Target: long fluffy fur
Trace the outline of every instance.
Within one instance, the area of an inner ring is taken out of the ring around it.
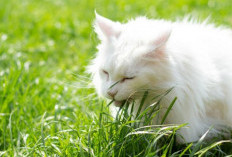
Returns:
[[[231,95],[232,91],[232,32],[229,28],[217,27],[206,22],[200,23],[189,20],[184,20],[176,22],[172,22],[164,20],[151,20],[144,17],[139,17],[124,24],[116,23],[107,19],[97,15],[95,27],[97,33],[102,42],[98,47],[98,52],[89,69],[93,76],[93,81],[99,94],[108,98],[112,98],[107,94],[111,85],[115,82],[121,79],[126,75],[135,75],[135,79],[126,81],[118,84],[112,90],[118,91],[114,99],[120,101],[126,99],[135,91],[150,89],[162,92],[174,87],[173,91],[168,95],[163,103],[164,112],[167,107],[174,97],[178,98],[165,123],[172,124],[177,124],[188,123],[188,128],[184,128],[179,131],[180,136],[177,138],[181,142],[190,142],[198,140],[208,129],[212,127],[211,133],[209,138],[220,132],[225,128],[221,126],[232,127],[232,99]],[[102,69],[108,71],[108,76],[102,73]],[[142,96],[138,94],[132,98],[138,99]],[[149,101],[148,105],[154,103]]]

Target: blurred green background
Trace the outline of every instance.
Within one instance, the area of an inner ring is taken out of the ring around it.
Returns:
[[[90,77],[84,73],[85,67],[91,59],[95,56],[97,43],[99,42],[92,28],[95,10],[100,14],[113,20],[123,22],[140,15],[145,15],[150,18],[161,18],[171,20],[180,19],[187,15],[191,15],[201,20],[210,17],[210,22],[220,25],[232,26],[232,5],[231,0],[168,0],[138,1],[130,0],[126,1],[122,0],[53,0],[1,0],[0,3],[0,155],[27,155],[44,154],[72,155],[80,151],[79,145],[84,145],[88,134],[88,131],[93,125],[95,118],[100,111],[102,100],[98,99],[93,89],[89,87]]]

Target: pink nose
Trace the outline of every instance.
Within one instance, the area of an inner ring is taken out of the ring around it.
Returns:
[[[111,92],[113,91],[108,91],[107,93],[110,97],[114,98],[114,97],[117,93],[117,91]]]

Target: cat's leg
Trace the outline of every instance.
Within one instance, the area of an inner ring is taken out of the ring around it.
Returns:
[[[209,129],[211,128],[205,123],[201,121],[197,121],[191,122],[189,121],[187,125],[181,128],[177,132],[177,142],[180,143],[184,143],[195,142],[199,140],[202,137],[205,139],[206,139],[210,136],[211,136],[214,131],[213,129]],[[205,134],[205,137],[203,137],[204,136]]]

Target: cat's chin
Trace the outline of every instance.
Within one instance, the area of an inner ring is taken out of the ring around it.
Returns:
[[[114,105],[117,107],[121,107],[125,102],[126,101],[114,101]]]
[[[120,107],[127,103],[130,103],[134,101],[134,99],[130,97],[131,98],[125,99],[127,100],[122,100],[120,101],[114,100],[114,104],[116,107]]]

